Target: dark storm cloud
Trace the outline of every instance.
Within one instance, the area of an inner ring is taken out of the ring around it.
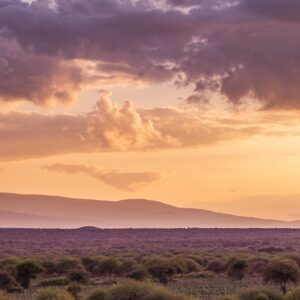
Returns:
[[[188,103],[205,104],[213,91],[224,96],[228,102],[234,105],[240,105],[247,99],[258,100],[261,105],[262,109],[300,109],[300,57],[299,53],[300,45],[300,25],[297,21],[300,15],[300,6],[298,1],[264,0],[245,0],[236,5],[217,13],[214,18],[215,23],[211,22],[211,28],[202,35],[203,39],[191,46],[191,50],[182,66],[183,72],[187,75],[186,82],[195,83],[194,94],[187,99]]]
[[[199,104],[208,102],[212,92],[222,94],[228,102],[234,105],[240,105],[247,98],[258,100],[263,109],[300,109],[300,103],[300,33],[300,6],[297,0],[257,0],[223,1],[215,0],[207,1],[179,0],[155,1],[57,0],[55,6],[49,7],[47,1],[39,0],[30,5],[16,0],[5,0],[0,3],[0,96],[3,101],[27,100],[39,104],[55,101],[64,102],[71,101],[82,88],[89,84],[99,84],[105,78],[113,83],[118,78],[148,82],[161,82],[173,79],[178,86],[189,84],[195,85],[194,94],[188,98],[188,102]],[[94,62],[87,72],[85,62]],[[187,7],[191,7],[190,11],[180,10]]]
[[[49,56],[43,55],[37,55],[22,50],[19,45],[12,41],[0,37],[0,90],[1,100],[8,101],[21,101],[25,99],[37,104],[44,104],[52,102],[68,102],[72,101],[74,93],[79,88],[82,81],[82,73],[81,69],[67,61]]]
[[[157,9],[153,10],[126,7],[113,5],[114,1],[109,5],[110,9],[101,6],[102,1],[68,1],[58,0],[57,5],[57,11],[33,6],[28,7],[16,8],[10,5],[1,9],[0,14],[0,24],[10,32],[23,47],[30,48],[37,53],[55,56],[60,56],[66,59],[88,59],[119,63],[126,63],[133,67],[141,67],[146,69],[147,65],[153,60],[164,62],[177,54],[177,50],[183,48],[193,33],[193,23],[188,20],[179,12],[164,12]]]

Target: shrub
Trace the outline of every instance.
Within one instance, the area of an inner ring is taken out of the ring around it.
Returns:
[[[15,268],[16,266],[19,262],[19,258],[12,257],[8,257],[6,258],[2,258],[0,261],[0,269],[1,269],[8,272],[14,276],[16,275]]]
[[[184,258],[180,257],[181,256],[177,256],[167,260],[163,259],[151,265],[155,265],[162,264],[167,265],[172,269],[174,270],[174,273],[186,273],[186,266]]]
[[[139,280],[143,280],[149,276],[149,274],[147,270],[144,266],[140,265],[136,267],[135,266],[135,270],[134,268],[131,273],[129,273],[128,277],[132,279]]]
[[[165,263],[161,263],[152,265],[148,267],[148,270],[151,275],[154,279],[156,279],[161,283],[166,285],[171,279],[175,272],[174,268],[172,268],[166,261]]]
[[[7,292],[17,287],[18,287],[18,283],[16,281],[10,273],[4,271],[0,271],[0,290],[6,291]]]
[[[17,276],[16,274],[17,280],[22,287],[26,289],[30,286],[30,283],[31,279],[35,279],[37,274],[41,273],[43,270],[43,268],[39,265],[34,262],[30,261],[26,261],[19,263],[16,267]]]
[[[87,298],[87,300],[104,300],[105,295],[105,291],[102,289],[99,288],[93,291],[92,292]]]
[[[94,275],[96,275],[98,271],[99,267],[99,260],[97,258],[87,257],[83,257],[81,260],[82,264],[87,271]]]
[[[284,252],[284,249],[282,248],[270,246],[266,247],[263,247],[259,249],[258,248],[258,252],[263,252],[267,253],[272,254],[283,252]]]
[[[83,271],[75,271],[71,272],[68,276],[69,281],[74,281],[80,283],[87,283],[88,279],[88,277],[89,277],[87,272]]]
[[[286,257],[288,258],[295,261],[300,268],[300,254],[292,253],[294,254],[290,254]]]
[[[4,268],[4,270],[6,266],[17,265],[20,261],[18,257],[5,257],[1,259],[0,260],[0,264],[1,268]]]
[[[240,290],[237,295],[237,299],[240,300],[281,300],[283,299],[282,296],[275,291],[272,291],[274,290],[263,288],[265,289],[248,289]]]
[[[45,274],[50,275],[52,275],[56,273],[57,271],[57,263],[51,260],[47,260],[42,262],[42,267],[44,268],[45,272]]]
[[[208,271],[202,271],[198,272],[193,272],[186,274],[185,274],[180,277],[190,279],[209,278],[213,278],[216,277],[215,273]]]
[[[196,262],[200,265],[203,266],[204,264],[204,262],[203,258],[196,255],[189,254],[187,257],[192,260]]]
[[[223,261],[219,260],[213,260],[208,262],[205,268],[205,270],[210,271],[217,273],[220,273],[224,271],[225,265]]]
[[[59,274],[67,274],[74,271],[84,271],[84,268],[78,260],[71,258],[67,257],[62,259],[58,262],[56,267],[58,275]]]
[[[68,283],[69,285],[69,279],[66,277],[55,277],[53,278],[45,279],[41,281],[40,286],[46,287],[50,287],[59,286],[57,287],[66,286]]]
[[[195,261],[191,259],[187,259],[184,261],[185,265],[185,273],[189,273],[199,271],[200,269],[200,264]]]
[[[3,291],[0,290],[0,300],[10,300],[9,296]]]
[[[44,289],[39,291],[38,295],[36,296],[35,300],[74,300],[72,296],[67,291],[54,289],[55,288],[46,288]]]
[[[293,283],[296,285],[300,278],[300,273],[298,265],[293,261],[291,260],[272,260],[267,266],[264,272],[264,281],[267,283],[271,282],[275,284],[281,288],[283,294],[285,295],[287,292],[287,285],[291,283]]]
[[[115,274],[119,273],[121,265],[121,263],[118,259],[113,257],[108,257],[110,258],[106,258],[99,262],[98,271],[101,274]]]
[[[300,288],[297,288],[292,290],[285,296],[285,298],[283,299],[288,300],[299,300],[300,298]]]
[[[116,285],[108,289],[104,297],[104,300],[185,300],[192,299],[176,293],[170,291],[165,288],[149,283],[145,283],[134,281],[127,281]]]
[[[123,273],[128,273],[132,272],[135,268],[137,264],[135,260],[131,259],[125,259],[120,266],[120,272]]]
[[[226,295],[223,295],[219,296],[213,299],[216,300],[235,300],[237,299],[233,297],[235,296]]]
[[[68,286],[67,290],[74,298],[75,300],[79,300],[79,295],[82,290],[82,286],[77,282],[73,282]]]
[[[227,275],[232,278],[240,280],[245,276],[248,265],[246,261],[241,259],[235,259],[229,264],[227,272]]]
[[[196,261],[189,258],[184,257],[180,256],[177,256],[168,261],[168,264],[174,269],[176,273],[188,273],[195,272],[200,270],[200,266]]]
[[[251,273],[263,273],[264,269],[265,271],[266,266],[268,263],[269,262],[268,259],[265,258],[255,257],[250,262],[249,268]]]

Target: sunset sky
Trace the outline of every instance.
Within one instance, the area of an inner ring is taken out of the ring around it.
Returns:
[[[181,207],[203,208],[243,215],[284,219],[300,219],[300,0],[39,0],[35,1],[1,0],[0,8],[0,192],[6,192],[55,195],[108,200],[139,198],[153,199]]]

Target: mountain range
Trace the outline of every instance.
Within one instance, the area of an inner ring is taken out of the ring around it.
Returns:
[[[85,226],[93,226],[101,228],[184,228],[188,227],[219,228],[270,228],[274,227],[283,228],[300,228],[300,220],[296,221],[286,221],[271,219],[265,219],[240,216],[210,211],[209,210],[188,208],[181,208],[155,201],[142,199],[132,199],[116,201],[79,199],[56,196],[34,195],[28,195],[5,193],[0,193],[0,227],[27,228],[75,228]]]

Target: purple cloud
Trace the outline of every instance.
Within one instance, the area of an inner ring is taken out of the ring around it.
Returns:
[[[55,101],[62,102],[71,101],[82,88],[91,83],[101,84],[103,77],[112,81],[120,77],[152,83],[174,80],[178,86],[189,84],[194,85],[194,94],[186,100],[196,105],[209,101],[210,92],[221,94],[231,105],[239,105],[247,99],[254,99],[261,104],[262,109],[300,109],[300,60],[298,50],[300,45],[299,3],[294,0],[256,0],[224,1],[214,0],[197,2],[190,0],[185,1],[171,0],[165,2],[135,1],[57,0],[55,8],[47,6],[43,0],[38,0],[29,5],[17,0],[0,2],[0,97],[2,101],[12,101],[23,100],[41,104]],[[93,62],[92,72],[86,72],[83,62]],[[180,8],[190,8],[187,12]]]

